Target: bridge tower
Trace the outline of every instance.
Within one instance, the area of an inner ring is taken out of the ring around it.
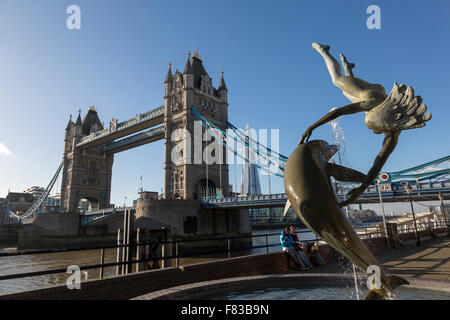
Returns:
[[[172,75],[171,63],[164,83],[165,89],[164,101],[165,111],[164,121],[165,135],[165,160],[164,164],[165,176],[165,199],[199,199],[204,196],[217,196],[221,190],[222,195],[229,195],[228,168],[226,161],[226,148],[220,143],[221,152],[213,151],[209,154],[216,160],[207,164],[203,156],[204,152],[208,153],[208,146],[215,140],[207,137],[201,124],[191,111],[191,106],[222,130],[226,131],[226,123],[228,119],[228,92],[222,72],[220,82],[217,89],[213,87],[212,79],[205,70],[202,59],[197,51],[191,56],[189,52],[183,74],[178,70]]]
[[[110,200],[112,169],[114,155],[102,152],[96,147],[89,149],[82,149],[76,148],[76,144],[84,137],[91,133],[103,130],[103,124],[101,123],[94,106],[91,106],[88,111],[83,120],[81,120],[81,109],[75,123],[70,119],[66,128],[64,144],[64,151],[63,158],[64,164],[62,174],[61,190],[60,209],[61,212],[77,212],[80,199],[88,199],[91,205],[100,209],[110,207]]]

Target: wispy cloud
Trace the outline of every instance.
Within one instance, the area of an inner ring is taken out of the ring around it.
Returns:
[[[9,156],[7,155],[11,155],[11,151],[2,143],[0,141],[0,156],[4,155]]]

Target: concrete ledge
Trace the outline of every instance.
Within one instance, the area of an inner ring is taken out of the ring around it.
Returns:
[[[134,298],[131,300],[162,300],[181,299],[187,296],[207,291],[231,288],[236,289],[251,286],[261,286],[266,287],[272,285],[291,285],[300,282],[304,285],[318,284],[337,285],[347,285],[353,283],[353,275],[347,275],[324,273],[311,274],[299,273],[291,274],[279,274],[239,277],[216,280],[206,281],[187,285],[179,286],[151,293]]]
[[[224,291],[231,288],[234,290],[249,287],[255,287],[255,291],[262,287],[293,285],[309,286],[312,285],[344,286],[353,285],[353,275],[348,275],[324,273],[309,274],[301,273],[294,273],[292,274],[278,274],[240,277],[209,281],[174,287],[143,295],[132,299],[133,300],[163,300],[186,299],[197,299],[196,295],[204,293],[207,291]],[[444,281],[434,280],[419,280],[408,277],[407,279],[410,283],[407,287],[419,289],[436,291],[450,293],[450,283]]]
[[[141,272],[98,280],[91,280],[81,283],[81,290],[70,290],[64,285],[48,287],[0,296],[0,300],[94,300],[98,299],[117,300],[128,299],[151,292],[182,285],[214,279],[263,274],[282,273],[288,271],[284,252],[276,252],[278,253],[261,254],[203,263],[175,268],[168,268]]]

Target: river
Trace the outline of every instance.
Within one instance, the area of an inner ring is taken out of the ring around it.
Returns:
[[[88,251],[68,252],[30,255],[25,255],[6,257],[0,257],[0,275],[5,275],[19,273],[32,272],[52,269],[65,268],[71,265],[76,265],[80,266],[100,264],[100,250],[90,250]],[[12,293],[42,287],[61,284],[65,284],[69,274],[63,273],[39,276],[16,279],[4,280],[0,280],[0,294]],[[267,237],[269,244],[278,244],[269,248],[269,252],[275,252],[281,250],[279,239],[280,229],[270,230],[254,230],[251,235],[271,234],[275,234]],[[227,253],[222,254],[208,255],[191,258],[184,258],[180,259],[180,265],[185,265],[227,258]],[[256,248],[242,251],[232,252],[232,257],[262,253],[266,253],[266,248]],[[315,240],[315,235],[307,229],[300,229],[298,234],[301,241]],[[107,249],[105,252],[105,263],[116,262],[116,249]],[[253,238],[253,246],[266,245],[266,237],[262,236]],[[99,278],[99,269],[87,270],[88,279],[95,279]],[[104,270],[105,277],[115,276],[115,267],[109,267]],[[3,248],[0,252],[14,251],[14,248]]]

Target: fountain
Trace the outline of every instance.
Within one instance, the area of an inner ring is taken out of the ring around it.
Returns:
[[[299,273],[295,274],[278,274],[242,277],[230,278],[174,287],[150,293],[134,298],[136,300],[262,300],[358,300],[353,284],[353,276],[338,274],[312,274]],[[412,280],[414,285],[403,286],[396,290],[396,297],[400,300],[450,300],[450,284],[445,288],[435,288],[441,284],[430,287],[433,282],[416,280]],[[359,273],[359,279],[364,278]]]
[[[427,108],[422,102],[422,97],[414,95],[414,90],[410,87],[395,84],[390,94],[386,95],[384,87],[378,84],[372,84],[353,76],[354,63],[348,63],[344,54],[340,56],[345,74],[343,75],[339,63],[329,52],[330,46],[317,43],[311,45],[323,58],[333,82],[352,103],[348,105],[333,109],[309,127],[303,134],[297,147],[288,158],[284,171],[284,182],[288,201],[285,208],[291,206],[303,223],[329,245],[349,260],[372,279],[371,270],[375,270],[376,286],[371,286],[363,299],[395,299],[393,289],[409,283],[405,280],[395,276],[387,276],[381,269],[377,260],[359,237],[345,216],[341,209],[354,202],[376,178],[390,155],[396,147],[401,131],[425,126],[425,122],[431,120],[431,114],[424,114]],[[309,140],[314,129],[330,121],[335,131],[335,140],[339,139],[340,133],[337,119],[342,115],[352,114],[358,112],[366,112],[365,125],[375,133],[384,133],[385,137],[382,148],[378,154],[372,167],[366,175],[352,169],[330,162],[331,157],[338,151],[338,147],[321,140]],[[358,187],[351,190],[346,200],[338,204],[331,182],[331,177],[339,181],[361,183]],[[355,278],[355,287],[357,290],[357,283]]]

